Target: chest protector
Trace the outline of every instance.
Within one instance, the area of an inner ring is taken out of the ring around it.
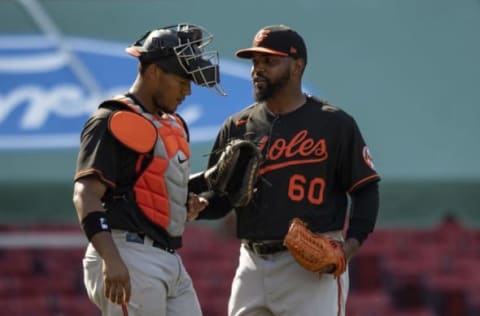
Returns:
[[[140,154],[136,168],[139,175],[133,187],[135,200],[139,208],[150,221],[166,230],[172,236],[180,236],[183,232],[186,219],[186,204],[188,196],[188,182],[190,171],[190,152],[187,132],[183,122],[176,114],[165,114],[158,116],[146,112],[131,99],[126,97],[114,99],[125,105],[126,109],[118,111],[111,115],[109,122],[109,129],[113,136],[124,145]],[[146,154],[153,154],[151,161],[146,167],[142,167]]]

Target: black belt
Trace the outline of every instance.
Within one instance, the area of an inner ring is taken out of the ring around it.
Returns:
[[[288,249],[284,246],[283,241],[260,241],[242,240],[242,242],[246,247],[248,249],[258,255],[268,255],[287,250]]]
[[[133,232],[127,232],[126,235],[126,241],[129,242],[133,242],[141,244],[145,244],[145,234]],[[156,241],[153,241],[151,246],[164,250],[170,253],[174,253],[175,252],[175,248],[171,248],[167,246]]]

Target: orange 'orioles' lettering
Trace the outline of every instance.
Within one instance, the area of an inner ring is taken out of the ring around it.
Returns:
[[[282,158],[287,158],[286,161],[275,163],[270,163],[260,170],[260,175],[270,171],[287,167],[293,165],[313,163],[317,163],[326,160],[328,156],[325,139],[316,140],[312,138],[307,137],[309,131],[303,130],[299,132],[289,141],[283,138],[278,138],[274,140],[268,149],[267,158],[270,162],[278,160]],[[268,142],[265,136],[260,143],[260,149],[262,150]]]

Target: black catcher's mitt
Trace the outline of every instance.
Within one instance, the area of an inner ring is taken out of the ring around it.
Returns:
[[[209,189],[219,195],[227,195],[233,207],[239,207],[246,206],[252,199],[262,157],[260,150],[253,142],[240,139],[234,139],[229,142],[224,149],[216,165],[210,168],[205,172],[205,176]]]

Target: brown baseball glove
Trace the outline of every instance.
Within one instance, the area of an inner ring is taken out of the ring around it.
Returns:
[[[262,159],[262,154],[255,144],[251,141],[239,139],[232,139],[224,148],[216,165],[212,167],[205,172],[205,177],[209,190],[219,195],[226,195],[234,207],[243,207],[250,203],[253,197],[259,170]]]
[[[298,263],[306,269],[310,271],[317,272],[323,271],[328,265],[332,265],[336,268],[331,273],[338,277],[346,270],[346,260],[341,243],[324,234],[314,233],[308,229],[305,223],[300,218],[294,218],[291,223],[287,234],[284,240],[284,244]]]

